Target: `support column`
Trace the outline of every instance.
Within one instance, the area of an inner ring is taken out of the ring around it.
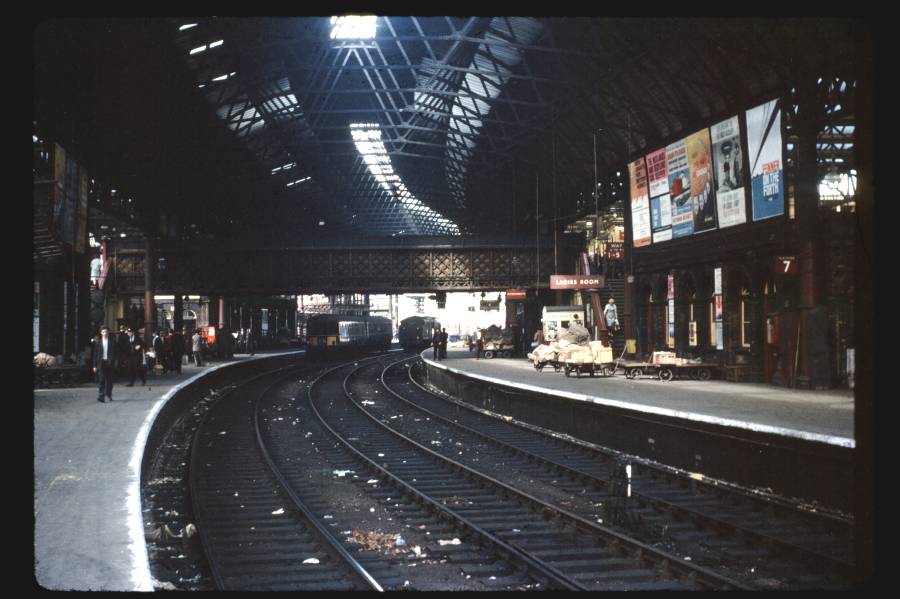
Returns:
[[[154,257],[151,238],[147,237],[145,245],[144,282],[144,347],[150,347],[151,340],[156,323],[156,316],[154,300],[154,286],[152,273],[153,271]]]
[[[819,222],[818,191],[817,136],[822,124],[821,108],[818,101],[817,76],[802,71],[797,85],[799,112],[795,125],[798,133],[798,164],[795,180],[795,212],[799,246],[800,290],[799,304],[800,318],[800,362],[798,371],[800,375],[800,386],[811,388],[827,386],[829,379],[827,352],[827,340],[824,334],[827,319],[824,308],[821,304],[821,287],[818,283],[819,275],[817,231]]]
[[[183,332],[184,323],[183,322],[183,292],[177,289],[174,294],[173,321],[173,326],[175,330]]]
[[[875,509],[874,470],[876,462],[875,444],[876,428],[874,404],[874,360],[875,344],[873,323],[881,323],[874,311],[874,292],[873,277],[876,234],[874,216],[874,134],[876,105],[873,93],[873,43],[869,27],[863,26],[855,29],[855,64],[858,70],[857,85],[854,110],[856,127],[854,135],[854,159],[858,174],[856,201],[857,222],[854,253],[855,299],[854,307],[855,393],[854,436],[856,443],[854,454],[854,490],[853,497],[855,568],[854,583],[859,587],[874,583],[875,545]]]

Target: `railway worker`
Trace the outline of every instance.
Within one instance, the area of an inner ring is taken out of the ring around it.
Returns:
[[[171,339],[171,351],[173,370],[179,373],[182,373],[182,356],[184,355],[185,347],[185,341],[181,331],[176,329],[173,333]]]
[[[604,315],[607,327],[609,330],[614,331],[620,326],[617,317],[617,310],[614,298],[610,297],[607,305],[604,309]]]
[[[167,359],[165,355],[165,345],[163,337],[158,331],[154,331],[153,338],[151,344],[152,349],[155,355],[155,359],[152,368],[157,364],[161,364],[164,370],[167,368]]]
[[[432,340],[433,354],[433,359],[440,361],[440,353],[441,333],[439,328],[435,328],[433,332]]]
[[[100,338],[95,338],[92,349],[93,371],[97,376],[98,388],[97,402],[112,402],[112,391],[115,373],[115,365],[117,357],[117,346],[115,337],[109,335],[109,328],[103,324],[100,328]]]
[[[201,368],[202,364],[202,352],[201,337],[198,329],[194,331],[194,332],[191,338],[192,344],[192,352],[196,366]]]
[[[485,342],[484,341],[484,335],[482,330],[478,329],[477,333],[476,348],[476,359],[480,359],[483,355]]]
[[[146,385],[145,357],[144,344],[142,339],[136,335],[133,329],[129,327],[126,331],[127,338],[125,350],[129,380],[127,387],[132,387],[138,375],[142,381],[142,385]]]
[[[440,336],[440,359],[446,359],[447,357],[448,335],[445,328],[442,328]]]

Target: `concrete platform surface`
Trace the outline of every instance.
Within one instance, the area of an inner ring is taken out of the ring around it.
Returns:
[[[540,372],[535,370],[531,361],[523,358],[475,359],[474,354],[462,349],[448,349],[447,359],[434,362],[431,349],[422,352],[422,357],[430,364],[474,377],[520,388],[554,393],[562,396],[651,413],[678,417],[823,442],[846,447],[855,447],[854,432],[854,396],[852,390],[844,389],[820,391],[797,390],[762,384],[729,382],[720,380],[701,381],[676,379],[668,382],[647,378],[628,380],[621,373],[611,377],[567,376],[548,367]]]
[[[192,365],[184,366],[182,374],[149,375],[146,386],[125,387],[126,380],[116,379],[110,404],[97,402],[97,384],[81,384],[73,388],[34,389],[34,558],[36,583],[49,590],[153,591],[146,549],[140,499],[140,467],[145,443],[154,419],[167,400],[181,387],[207,373],[242,360],[262,358],[276,354],[258,353],[254,356],[238,355],[235,360],[197,367]]]

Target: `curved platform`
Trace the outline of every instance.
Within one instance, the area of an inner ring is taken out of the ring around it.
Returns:
[[[430,350],[422,352],[428,381],[438,389],[473,406],[642,459],[661,463],[690,472],[692,477],[715,479],[846,512],[852,511],[854,478],[854,396],[851,390],[802,391],[759,384],[675,379],[668,382],[650,378],[626,379],[624,375],[567,377],[549,367],[539,372],[528,359],[477,359],[465,350],[450,350],[446,360],[434,361]]]
[[[434,361],[431,350],[422,351],[422,358],[430,365],[487,382],[543,393],[549,392],[562,397],[643,412],[815,441],[848,448],[854,448],[854,396],[852,390],[805,391],[754,383],[738,383],[715,380],[706,381],[677,379],[667,382],[646,378],[630,380],[620,375],[609,377],[594,376],[567,377],[549,367],[540,372],[535,370],[530,360],[514,358],[475,359],[473,352],[450,349],[446,360]]]
[[[97,388],[93,383],[67,388],[34,390],[34,573],[37,584],[48,590],[154,591],[146,549],[140,495],[141,463],[150,430],[159,412],[180,389],[216,370],[241,362],[272,357],[283,353],[258,353],[253,356],[241,355],[230,361],[199,367],[186,365],[181,374],[148,375],[147,386],[126,387],[120,379],[115,382],[112,403],[96,402]]]

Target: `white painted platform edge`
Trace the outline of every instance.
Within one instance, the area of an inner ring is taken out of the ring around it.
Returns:
[[[129,472],[127,494],[127,516],[130,540],[129,544],[132,566],[132,591],[154,591],[153,583],[146,546],[140,496],[141,467],[145,446],[152,426],[158,414],[169,399],[182,388],[216,370],[236,364],[236,362],[227,362],[209,368],[178,384],[159,399],[147,415],[135,439],[129,464]],[[303,354],[304,350],[298,351],[261,354],[246,358],[242,362],[291,354]]]
[[[848,448],[856,448],[854,439],[774,426],[758,423],[746,422],[724,418],[645,405],[558,390],[553,390],[517,382],[486,376],[449,367],[422,356],[422,359],[428,364],[463,376],[488,382],[538,393],[562,397],[641,412],[749,430],[757,432],[776,434]]]

